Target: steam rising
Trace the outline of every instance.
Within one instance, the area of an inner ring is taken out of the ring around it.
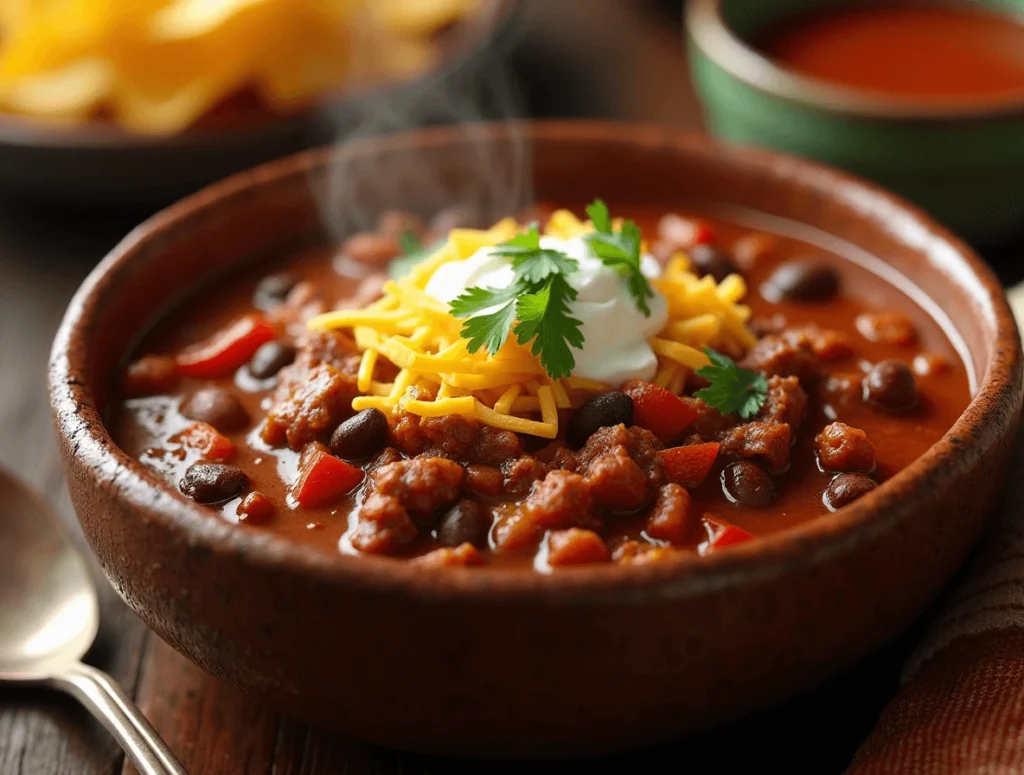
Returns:
[[[453,53],[439,72],[345,105],[330,116],[337,149],[330,174],[312,181],[324,224],[338,242],[357,232],[374,229],[377,215],[386,209],[407,209],[428,217],[451,205],[471,206],[479,215],[481,225],[488,225],[531,202],[529,148],[511,120],[521,115],[519,95],[508,62],[509,41],[497,46],[481,36],[494,27],[493,14],[500,13],[504,3],[488,2],[481,13],[447,32]],[[355,141],[440,124],[457,125],[466,144],[460,153],[409,153],[377,154],[371,159],[350,151],[347,145]],[[380,48],[380,30],[358,29],[352,50],[355,71],[372,62]],[[503,121],[509,140],[499,144],[484,142],[481,121]]]

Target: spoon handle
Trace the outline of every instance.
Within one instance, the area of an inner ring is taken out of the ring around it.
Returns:
[[[77,663],[52,678],[52,682],[58,687],[67,691],[81,701],[117,740],[135,765],[141,775],[188,775],[183,767],[154,729],[111,677],[95,668]]]

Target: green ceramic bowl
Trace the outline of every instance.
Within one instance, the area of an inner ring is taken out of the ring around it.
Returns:
[[[775,0],[771,3],[746,0],[693,0],[687,5],[686,16],[692,71],[711,132],[728,141],[764,146],[817,159],[862,175],[920,204],[945,224],[977,243],[997,243],[1024,231],[1024,100],[979,102],[953,107],[879,96],[804,76],[775,64],[746,43],[762,29],[802,10],[850,0]],[[1024,0],[972,0],[976,3],[1005,13],[1024,14]]]

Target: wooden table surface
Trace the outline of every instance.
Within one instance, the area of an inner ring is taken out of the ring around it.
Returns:
[[[354,775],[498,772],[590,772],[595,762],[482,764],[441,760],[373,749],[279,716],[200,671],[156,637],[123,605],[99,571],[95,572],[103,606],[101,635],[86,660],[108,671],[129,692],[193,775],[350,773]],[[0,463],[45,493],[69,525],[74,525],[53,437],[44,380],[50,341],[71,294],[99,258],[140,220],[141,213],[110,215],[23,209],[4,204],[0,214]],[[665,747],[614,757],[615,764],[632,772],[661,771],[666,759],[686,762],[691,771],[795,770],[795,766],[818,773],[840,772],[896,687],[899,665],[917,634],[913,627],[902,639],[856,666],[820,690],[734,726]],[[0,775],[86,775],[134,772],[108,734],[71,700],[50,691],[0,690]],[[644,80],[608,109],[616,115],[695,125],[692,95],[666,92],[664,86],[685,82],[685,70],[674,38],[655,30],[643,56],[667,78]],[[622,64],[622,81],[636,83],[644,61]],[[1004,259],[1005,279],[1018,279],[1018,262]]]

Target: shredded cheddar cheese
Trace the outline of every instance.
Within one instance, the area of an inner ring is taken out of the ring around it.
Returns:
[[[364,308],[330,311],[309,321],[310,330],[349,329],[363,354],[356,379],[361,395],[353,400],[353,409],[376,408],[390,415],[403,411],[426,418],[454,414],[472,417],[491,427],[552,439],[558,435],[558,411],[578,406],[591,395],[618,387],[580,377],[552,380],[529,349],[510,337],[493,357],[484,349],[472,354],[460,334],[463,322],[450,314],[447,305],[424,291],[433,273],[445,263],[466,259],[482,248],[508,241],[521,230],[514,219],[504,219],[488,230],[456,229],[435,253],[412,268],[405,277],[385,284],[382,298]],[[649,344],[660,360],[654,383],[680,395],[691,372],[710,363],[702,348],[711,347],[737,358],[757,341],[746,325],[751,313],[741,302],[747,291],[743,277],[731,275],[718,284],[709,276],[699,278],[690,271],[689,259],[682,252],[671,259],[661,277],[651,282],[668,303],[668,322]],[[566,209],[552,214],[544,233],[569,240],[594,230]],[[392,382],[380,382],[373,377],[383,358],[399,369]]]

